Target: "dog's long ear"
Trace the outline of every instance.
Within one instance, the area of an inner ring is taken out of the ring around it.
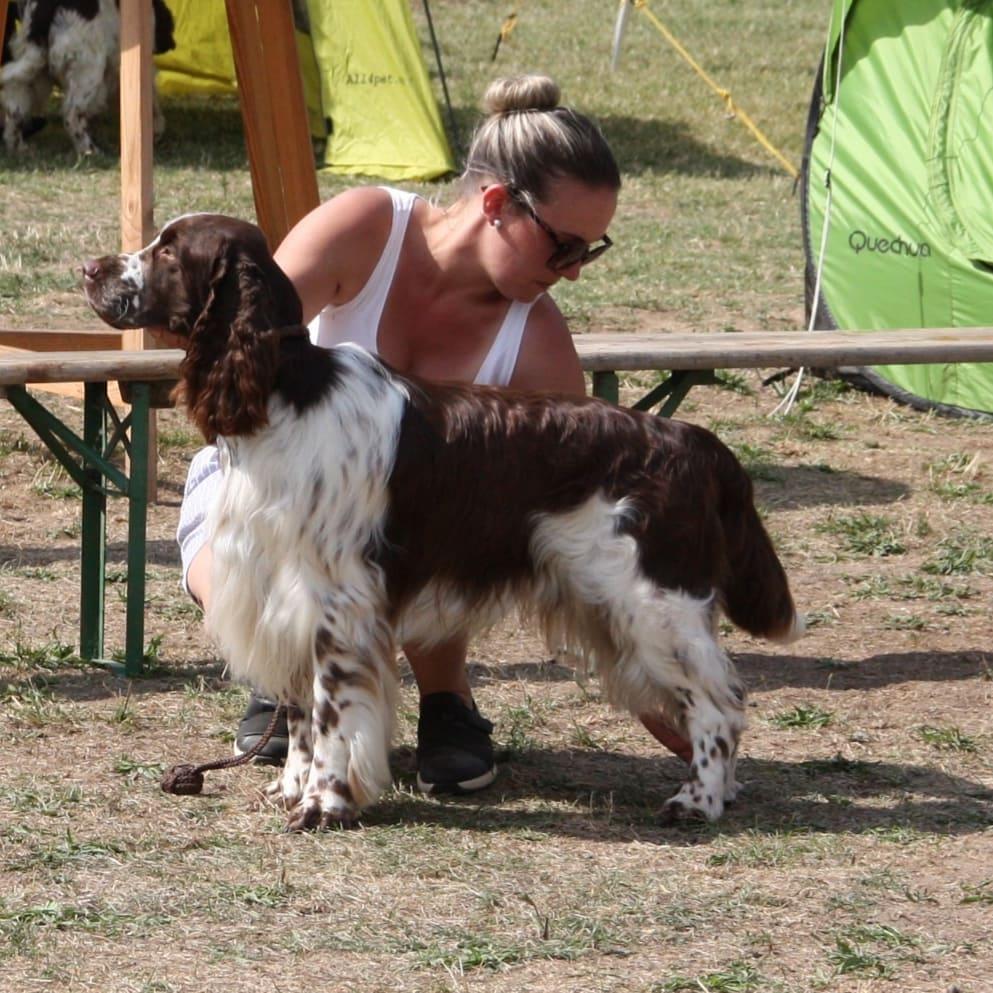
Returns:
[[[302,305],[294,286],[272,257],[261,230],[248,223],[218,216],[191,219],[195,231],[208,227],[211,238],[189,238],[198,250],[191,253],[189,296],[199,313],[191,326],[179,393],[184,394],[189,414],[209,442],[219,435],[231,436],[251,434],[266,425],[268,402],[274,387],[279,350],[276,329],[302,324]]]
[[[276,341],[259,299],[269,296],[260,271],[252,261],[235,252],[229,252],[216,260],[204,306],[191,331],[187,354],[182,365],[182,378],[179,391],[185,398],[189,414],[208,442],[214,442],[218,436],[250,435],[268,423],[267,407],[275,376]],[[291,296],[297,296],[290,285]]]

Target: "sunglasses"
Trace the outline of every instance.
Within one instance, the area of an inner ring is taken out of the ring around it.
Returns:
[[[511,199],[525,210],[535,223],[553,242],[555,249],[545,263],[551,271],[562,271],[578,264],[585,265],[599,257],[613,245],[612,241],[606,233],[601,240],[592,245],[578,238],[564,240],[539,216],[521,191],[508,187],[508,193]]]

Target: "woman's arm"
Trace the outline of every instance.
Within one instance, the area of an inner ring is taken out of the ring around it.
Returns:
[[[295,225],[274,253],[274,258],[294,285],[301,299],[305,323],[309,323],[327,304],[340,305],[353,298],[367,282],[382,252],[391,228],[393,211],[389,192],[377,187],[360,187],[343,192],[314,209]]]
[[[529,315],[516,366],[509,385],[516,389],[577,395],[586,395],[586,383],[566,321],[553,300],[546,295],[536,302]]]

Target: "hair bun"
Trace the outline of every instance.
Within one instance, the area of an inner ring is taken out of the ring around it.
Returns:
[[[483,109],[489,115],[494,115],[525,111],[550,111],[559,106],[561,93],[558,85],[551,77],[537,74],[527,74],[511,77],[506,77],[494,80],[488,87],[483,99]]]

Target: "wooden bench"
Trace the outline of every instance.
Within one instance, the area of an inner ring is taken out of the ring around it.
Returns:
[[[993,328],[970,328],[892,330],[867,332],[847,331],[611,334],[595,333],[577,335],[574,339],[583,369],[592,374],[594,395],[618,403],[618,371],[667,371],[670,376],[633,406],[647,410],[661,403],[659,413],[670,417],[693,385],[715,382],[714,372],[724,369],[761,368],[801,368],[833,369],[862,366],[993,362]]]
[[[21,414],[82,490],[80,610],[80,656],[104,662],[104,605],[106,541],[106,495],[124,495],[129,500],[126,602],[126,633],[123,672],[130,677],[142,670],[144,647],[144,616],[149,447],[151,408],[165,403],[162,387],[175,380],[183,352],[174,349],[149,351],[0,351],[0,394]],[[78,434],[25,388],[29,385],[81,384],[83,388],[82,435]],[[122,418],[108,397],[108,386],[116,382],[131,411]],[[130,476],[110,460],[119,446],[129,452]]]
[[[129,502],[128,541],[127,617],[124,673],[134,675],[141,671],[144,646],[145,538],[147,514],[147,454],[150,410],[166,402],[164,389],[177,377],[182,353],[175,349],[151,351],[36,352],[0,351],[0,391],[35,430],[82,488],[80,654],[87,659],[103,659],[103,631],[106,494],[125,495]],[[669,375],[635,406],[645,409],[661,403],[661,414],[671,414],[693,384],[714,382],[714,373],[720,369],[806,367],[833,369],[846,366],[975,362],[993,362],[993,328],[868,332],[757,332],[644,334],[596,333],[577,335],[575,340],[582,367],[593,375],[595,394],[616,403],[620,371],[659,371]],[[27,391],[27,385],[84,383],[83,434],[79,437]],[[108,385],[116,382],[132,406],[130,414],[122,420],[108,401]],[[131,478],[108,460],[119,443],[130,449]]]

